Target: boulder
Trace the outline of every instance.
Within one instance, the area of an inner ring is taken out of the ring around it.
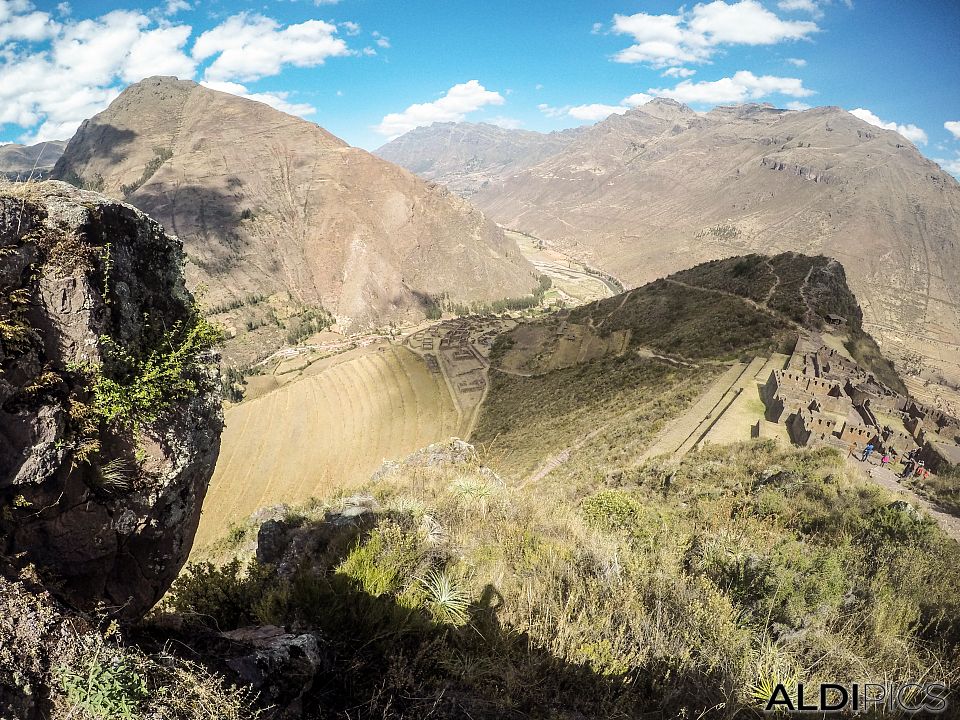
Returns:
[[[216,355],[211,348],[213,332],[202,319],[184,283],[182,245],[147,216],[127,204],[57,182],[0,185],[0,554],[19,568],[34,565],[45,584],[61,601],[83,610],[105,610],[122,619],[139,618],[161,597],[178,573],[190,551],[207,485],[219,452],[222,417]]]

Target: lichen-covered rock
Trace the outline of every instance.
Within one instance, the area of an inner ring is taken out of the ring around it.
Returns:
[[[82,618],[63,612],[63,608],[46,592],[21,578],[10,581],[0,575],[0,718],[14,718],[26,720],[40,716],[40,708],[47,704],[50,678],[56,667],[70,664],[85,640],[97,637],[92,629]]]
[[[0,553],[18,566],[35,565],[46,585],[62,600],[81,609],[103,609],[125,618],[139,618],[164,593],[187,558],[198,522],[201,505],[218,453],[222,424],[213,330],[202,318],[183,282],[181,244],[147,216],[126,204],[58,182],[0,186]]]
[[[458,438],[452,437],[448,441],[432,444],[416,451],[400,461],[386,460],[370,479],[376,484],[389,476],[399,473],[413,470],[430,471],[456,467],[471,466],[489,482],[502,485],[502,479],[489,468],[481,465],[479,457],[474,446]]]

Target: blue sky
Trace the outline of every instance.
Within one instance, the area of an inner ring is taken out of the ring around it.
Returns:
[[[547,131],[595,121],[660,94],[677,98],[702,111],[716,104],[756,101],[797,108],[837,104],[870,122],[897,128],[929,156],[960,176],[960,4],[954,0],[719,0],[690,4],[629,0],[483,0],[278,0],[264,3],[185,0],[74,2],[0,0],[0,142],[70,137],[78,122],[105,107],[125,85],[151,74],[175,74],[256,98],[314,121],[353,144],[370,149],[419,124],[462,119]]]

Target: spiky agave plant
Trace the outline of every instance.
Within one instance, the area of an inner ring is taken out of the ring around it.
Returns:
[[[436,622],[460,627],[468,622],[469,597],[462,587],[446,572],[435,570],[431,570],[425,577],[420,580],[426,594],[427,606],[431,615]]]
[[[116,458],[101,464],[97,462],[94,466],[96,474],[96,482],[99,489],[108,494],[113,495],[121,494],[130,490],[132,485],[132,477],[128,464],[122,458]]]

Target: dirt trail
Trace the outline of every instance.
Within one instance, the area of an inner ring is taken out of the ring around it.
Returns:
[[[892,470],[862,462],[848,455],[847,460],[848,466],[854,468],[864,477],[887,490],[903,497],[913,504],[923,508],[937,523],[944,532],[955,541],[960,542],[960,518],[943,511],[937,505],[922,497],[907,487],[901,484],[898,477]]]
[[[672,283],[689,289],[713,293],[730,297],[748,303],[758,310],[776,318],[798,330],[804,329],[800,324],[788,317],[764,305],[753,300],[734,293],[718,289],[698,286],[670,278],[664,278],[666,282]]]

